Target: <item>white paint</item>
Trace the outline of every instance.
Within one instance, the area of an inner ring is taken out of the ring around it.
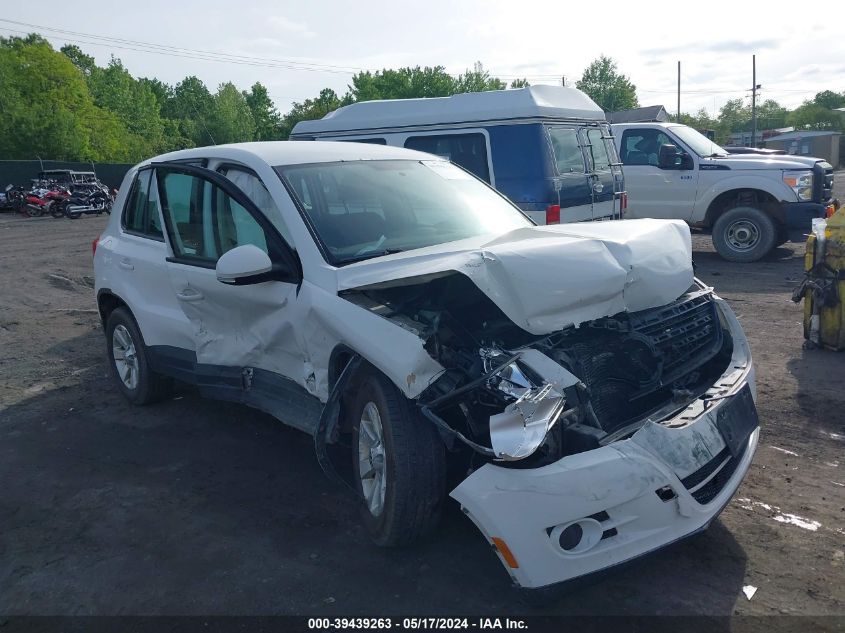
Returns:
[[[799,455],[796,453],[792,451],[778,447],[774,446],[769,447],[773,449],[789,455],[798,457]]]
[[[821,431],[822,434],[826,435],[832,439],[840,441],[845,441],[845,435],[823,431]]]
[[[494,238],[484,236],[385,256],[346,266],[335,271],[339,290],[382,284],[421,283],[428,276],[453,271],[466,275],[517,325],[534,334],[546,334],[604,316],[665,305],[684,293],[693,283],[690,233],[684,223],[677,221],[659,221],[646,219],[519,228]]]
[[[771,517],[776,521],[783,523],[791,524],[811,531],[815,531],[822,525],[817,521],[803,518],[793,514],[785,513]]]
[[[750,601],[757,591],[757,587],[751,585],[747,585],[742,588],[743,593],[749,601]]]
[[[845,487],[845,483],[836,482],[831,480],[831,483],[837,486],[844,487]]]

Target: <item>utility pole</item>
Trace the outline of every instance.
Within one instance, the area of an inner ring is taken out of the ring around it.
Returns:
[[[762,87],[756,83],[756,55],[752,55],[752,133],[751,146],[757,148],[757,139],[756,135],[757,131],[756,102],[756,98],[757,90]]]
[[[681,63],[682,62],[678,61],[678,66],[677,89],[677,122],[680,123],[680,119],[681,111],[680,107],[681,91]]]
[[[561,77],[562,86],[566,87],[566,77],[564,76]]]

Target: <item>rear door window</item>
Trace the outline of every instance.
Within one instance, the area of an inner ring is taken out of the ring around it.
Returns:
[[[577,130],[573,128],[550,127],[548,130],[557,170],[559,174],[581,173],[585,173],[585,168],[584,159],[578,139]]]
[[[588,155],[594,171],[604,171],[610,169],[611,159],[605,141],[603,131],[597,128],[591,128],[586,131]]]
[[[404,146],[406,148],[433,154],[457,164],[486,182],[490,183],[490,178],[486,140],[485,136],[480,133],[461,134],[412,136],[406,139]]]

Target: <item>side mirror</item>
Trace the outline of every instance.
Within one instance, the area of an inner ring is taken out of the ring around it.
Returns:
[[[5,187],[5,192],[8,192],[13,189],[13,185],[11,184],[10,184]]]
[[[658,156],[658,167],[662,169],[680,169],[682,165],[682,156],[677,147],[673,144],[662,144],[659,149]]]
[[[268,254],[256,246],[249,244],[233,248],[222,255],[219,259],[216,266],[216,278],[221,282],[230,285],[246,285],[264,282],[272,279],[274,270],[273,264]]]

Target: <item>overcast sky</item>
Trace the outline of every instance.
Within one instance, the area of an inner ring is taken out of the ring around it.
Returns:
[[[763,86],[761,98],[772,98],[792,108],[821,90],[845,91],[845,3],[839,0],[821,3],[718,1],[687,3],[645,2],[550,2],[474,0],[429,0],[405,3],[400,0],[311,0],[300,2],[261,0],[150,0],[129,3],[77,0],[3,0],[1,18],[77,33],[70,34],[0,21],[0,34],[11,35],[14,31],[39,31],[58,47],[72,40],[104,65],[113,53],[137,76],[154,76],[172,85],[188,75],[197,75],[213,90],[223,81],[232,81],[243,90],[261,80],[281,111],[329,86],[342,95],[355,69],[395,68],[408,65],[441,65],[456,75],[480,60],[492,74],[508,80],[518,76],[535,83],[574,82],[597,55],[610,55],[635,84],[641,105],[664,104],[671,113],[676,109],[677,61],[682,61],[681,110],[693,112],[702,107],[712,113],[728,99],[750,96],[752,53],[757,54],[757,82]],[[129,49],[148,48],[125,40],[183,48],[182,56]],[[239,63],[210,60],[194,50],[238,56]],[[121,43],[92,39],[91,35],[122,39]],[[298,69],[284,67],[287,62],[297,62]]]

